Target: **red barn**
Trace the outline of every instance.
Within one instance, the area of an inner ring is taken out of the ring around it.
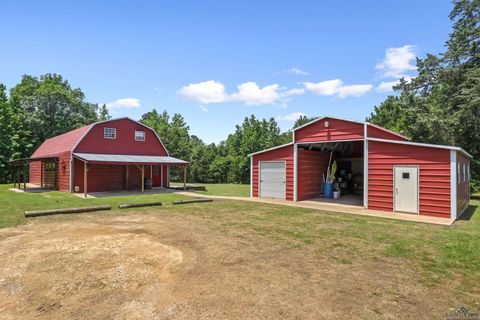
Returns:
[[[470,194],[470,156],[463,148],[410,142],[408,138],[396,133],[372,124],[329,117],[324,117],[308,123],[294,130],[292,143],[250,154],[251,164],[251,197],[281,198],[290,201],[314,200],[344,203],[362,206],[367,209],[395,212],[400,212],[454,219],[458,218],[468,206]],[[342,194],[338,200],[328,200],[322,197],[322,182],[327,170],[330,154],[337,165],[337,182],[335,186]]]
[[[22,159],[30,162],[30,183],[45,187],[50,187],[61,191],[82,193],[104,191],[114,191],[136,189],[144,190],[145,181],[151,179],[152,187],[169,187],[169,166],[182,166],[186,168],[187,162],[169,156],[167,150],[154,130],[140,123],[128,118],[119,118],[95,123],[63,134],[47,140],[39,147],[29,159]]]

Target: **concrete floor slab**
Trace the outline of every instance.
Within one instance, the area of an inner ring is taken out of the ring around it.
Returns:
[[[294,207],[313,209],[317,210],[350,214],[397,220],[426,223],[441,225],[451,225],[454,221],[454,220],[443,218],[401,213],[388,212],[364,209],[363,206],[349,205],[327,202],[321,202],[313,200],[308,200],[295,202],[278,199],[257,198],[243,197],[217,196],[206,195],[190,192],[185,192],[183,191],[178,194],[194,197],[218,199],[246,201],[289,206]]]

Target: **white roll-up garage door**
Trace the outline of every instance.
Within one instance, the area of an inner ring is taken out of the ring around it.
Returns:
[[[260,193],[260,197],[267,198],[273,198],[286,199],[286,167],[284,161],[260,161],[260,173],[259,177]]]

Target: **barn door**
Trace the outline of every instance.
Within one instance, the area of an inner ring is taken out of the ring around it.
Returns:
[[[58,167],[57,162],[44,162],[43,165],[43,184],[44,188],[57,189],[57,181]]]
[[[153,168],[153,180],[152,178],[153,187],[160,187],[161,185],[161,173],[160,166],[158,165],[154,165]]]
[[[400,212],[413,213],[418,213],[419,185],[419,170],[417,166],[394,166],[394,211]]]
[[[259,164],[260,172],[259,179],[260,193],[260,197],[267,198],[273,198],[286,199],[286,167],[284,161],[261,161]]]

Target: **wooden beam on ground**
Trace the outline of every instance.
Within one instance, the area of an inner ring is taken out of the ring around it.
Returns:
[[[162,202],[149,202],[151,203],[147,203],[129,204],[121,204],[117,207],[120,209],[131,208],[143,207],[152,206],[162,206]]]
[[[57,214],[65,214],[80,213],[97,211],[106,210],[110,210],[113,208],[109,205],[103,205],[101,206],[86,207],[80,208],[71,208],[57,209],[49,210],[29,211],[25,211],[25,217],[33,217],[50,215]]]
[[[172,204],[175,205],[185,204],[194,203],[212,202],[213,202],[213,199],[197,199],[193,200],[183,200],[173,201]]]

